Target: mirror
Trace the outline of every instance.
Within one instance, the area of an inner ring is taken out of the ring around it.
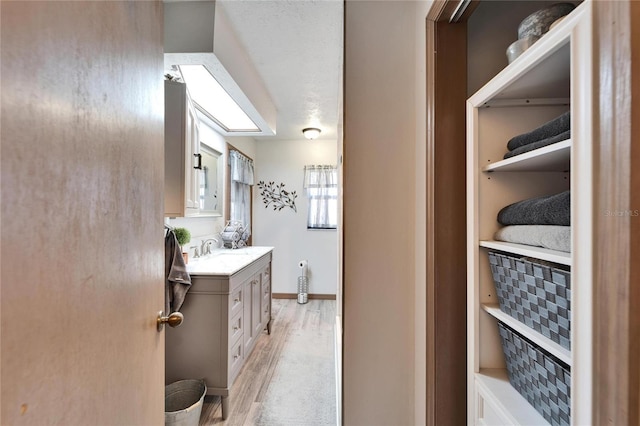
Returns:
[[[200,144],[200,153],[202,157],[202,169],[200,173],[199,206],[201,216],[222,216],[223,192],[223,176],[222,178],[223,167],[221,164],[222,158],[222,154],[203,143]]]

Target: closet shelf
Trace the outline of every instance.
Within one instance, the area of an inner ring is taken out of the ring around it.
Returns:
[[[539,247],[500,241],[484,240],[479,243],[480,247],[483,247],[524,256],[531,257],[556,263],[571,266],[571,253],[557,251]]]
[[[569,43],[572,30],[579,18],[579,14],[573,13],[566,16],[558,26],[546,34],[516,60],[506,67],[472,96],[468,99],[468,103],[474,107],[483,108],[491,105],[486,103],[493,100],[551,98],[570,98],[571,49]]]
[[[492,405],[499,407],[503,415],[509,418],[510,423],[516,425],[533,425],[537,426],[549,424],[533,407],[530,403],[513,388],[509,382],[508,375],[506,369],[480,369],[479,373],[475,373],[476,384],[485,395]]]
[[[499,305],[497,304],[481,304],[483,310],[492,316],[513,329],[562,361],[570,366],[572,362],[571,351],[561,346],[557,343],[546,337],[529,327],[500,310]]]
[[[488,172],[502,172],[545,171],[566,172],[570,170],[571,147],[572,141],[569,139],[531,151],[506,159],[491,163],[484,167],[481,171]]]

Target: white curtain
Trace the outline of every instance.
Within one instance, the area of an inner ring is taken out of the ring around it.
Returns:
[[[310,165],[305,166],[304,185],[309,202],[308,219],[307,228],[333,229],[337,228],[337,192],[338,188],[337,167],[332,165]]]
[[[230,210],[230,220],[238,221],[242,222],[245,226],[246,231],[244,236],[246,240],[251,232],[251,195],[250,188],[254,183],[254,172],[253,161],[235,150],[231,150],[229,154],[230,173],[231,179]]]

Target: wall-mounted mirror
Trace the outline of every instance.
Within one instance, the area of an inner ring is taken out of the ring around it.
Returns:
[[[224,168],[222,164],[222,154],[202,142],[200,145],[200,153],[202,157],[202,169],[200,173],[200,187],[199,194],[200,216],[222,216],[223,202],[223,176]]]

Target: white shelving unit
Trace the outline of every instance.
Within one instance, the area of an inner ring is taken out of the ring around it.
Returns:
[[[592,233],[591,140],[591,103],[589,95],[592,87],[591,64],[591,2],[586,0],[559,24],[467,100],[467,241],[468,293],[467,297],[468,397],[468,424],[547,424],[545,419],[509,384],[497,324],[498,319],[571,367],[571,424],[591,424],[592,343],[591,292]],[[546,260],[571,267],[571,333],[572,351],[566,349],[499,310],[487,254],[488,249]],[[558,193],[571,189],[572,254],[535,247],[492,240],[499,227],[496,214],[503,206],[528,198]],[[571,109],[572,139],[504,160],[507,142],[511,137],[528,131]]]

